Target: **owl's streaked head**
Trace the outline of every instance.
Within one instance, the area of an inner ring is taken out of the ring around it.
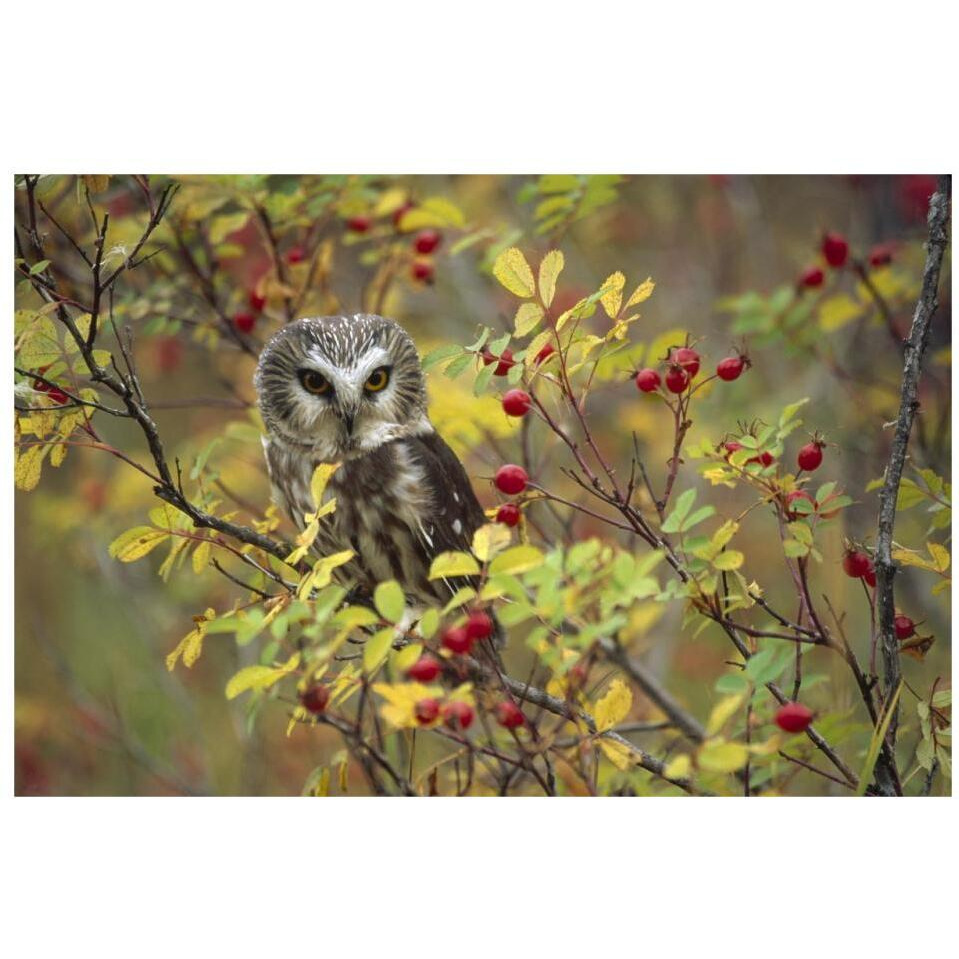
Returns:
[[[271,439],[313,449],[327,462],[364,454],[393,439],[429,432],[425,384],[417,352],[409,335],[395,322],[374,314],[304,318],[286,325],[264,346],[254,378],[261,412]]]

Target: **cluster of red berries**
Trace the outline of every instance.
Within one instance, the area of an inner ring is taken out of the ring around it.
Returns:
[[[50,399],[55,403],[59,405],[64,405],[70,402],[70,397],[63,390],[40,379],[35,379],[32,384],[35,391],[47,394]],[[51,366],[48,365],[40,368],[36,371],[39,376],[43,376]]]
[[[877,582],[876,577],[874,563],[869,554],[862,550],[849,547],[845,550],[842,562],[844,572],[851,578],[861,578],[871,587],[875,588]]]
[[[700,369],[701,361],[700,353],[688,346],[670,350],[664,378],[656,369],[646,367],[635,374],[635,384],[640,391],[648,393],[658,392],[663,384],[670,393],[680,394],[687,390]],[[717,366],[715,376],[727,382],[735,381],[751,364],[747,354],[737,353],[721,360]]]
[[[819,251],[828,266],[834,269],[842,269],[848,261],[850,249],[849,244],[844,236],[835,232],[827,232],[823,237]],[[814,265],[805,269],[800,275],[798,281],[798,288],[814,289],[822,286],[825,279],[825,273],[821,266]],[[869,265],[875,268],[885,266],[892,262],[894,248],[889,244],[881,244],[874,247],[867,257]]]
[[[248,299],[250,310],[236,313],[233,318],[233,324],[238,331],[248,334],[253,330],[259,315],[261,314],[266,304],[266,298],[256,290],[252,290],[249,294]]]
[[[768,451],[765,451],[745,461],[745,465],[756,463],[761,464],[764,468],[772,465],[775,461],[775,457]],[[723,442],[722,447],[726,452],[727,460],[733,453],[746,448],[743,444],[734,440]]]
[[[459,655],[468,655],[476,641],[489,638],[493,634],[494,625],[490,616],[482,610],[474,610],[469,615],[464,625],[451,627],[445,630],[441,637],[441,645],[452,653]]]

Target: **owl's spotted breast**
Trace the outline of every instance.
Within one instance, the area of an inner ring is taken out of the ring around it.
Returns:
[[[325,497],[336,497],[336,511],[323,519],[316,545],[321,555],[352,548],[357,557],[342,571],[360,586],[370,592],[378,582],[395,578],[413,600],[430,606],[447,601],[451,590],[443,581],[431,582],[427,577],[432,558],[442,551],[468,549],[475,531],[486,519],[460,462],[442,438],[434,432],[386,443],[365,455],[345,461],[331,478]],[[266,444],[267,459],[277,501],[301,528],[304,514],[315,509],[310,492],[310,479],[319,460],[273,440]]]

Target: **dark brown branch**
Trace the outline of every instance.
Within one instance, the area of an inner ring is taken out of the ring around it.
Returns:
[[[875,568],[876,567],[880,649],[883,665],[884,692],[887,699],[893,696],[901,680],[900,650],[894,627],[895,605],[893,582],[896,570],[891,553],[897,499],[912,425],[919,407],[918,390],[923,355],[928,342],[932,319],[938,306],[938,288],[942,261],[948,240],[947,229],[950,199],[950,179],[948,175],[939,177],[938,189],[930,199],[928,219],[928,244],[920,294],[915,310],[909,336],[906,342],[900,406],[891,452],[880,497]],[[888,739],[890,749],[894,750],[898,716],[894,714],[889,728]]]

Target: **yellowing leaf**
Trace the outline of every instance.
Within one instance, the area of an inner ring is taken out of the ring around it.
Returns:
[[[444,197],[429,197],[419,202],[416,206],[404,213],[399,223],[399,229],[404,232],[408,232],[426,227],[445,227],[462,228],[466,226],[466,219],[461,209]]]
[[[331,464],[320,464],[316,468],[311,479],[311,493],[315,506],[319,509],[325,491],[330,479],[341,464],[337,463]]]
[[[819,318],[820,326],[825,331],[829,332],[839,329],[860,315],[863,309],[861,304],[845,293],[839,293],[828,298],[820,305]]]
[[[730,571],[738,569],[743,565],[744,559],[744,554],[736,550],[727,550],[718,555],[713,562],[714,567],[719,570],[723,570]]]
[[[543,308],[537,303],[533,302],[524,302],[519,306],[514,320],[515,334],[519,337],[525,336],[534,330],[543,318],[544,314]]]
[[[374,683],[371,689],[386,701],[381,707],[381,714],[386,721],[399,728],[419,728],[415,715],[415,706],[421,700],[427,698],[443,698],[443,689],[439,686],[428,686],[418,683],[400,683],[394,684]]]
[[[691,760],[689,756],[685,754],[681,754],[667,763],[663,771],[664,777],[671,779],[684,779],[688,777],[691,769]]]
[[[199,658],[202,652],[203,642],[209,622],[217,617],[213,608],[208,608],[201,617],[195,617],[195,626],[178,644],[175,648],[166,658],[165,663],[168,670],[172,672],[178,660],[182,659],[184,666],[191,668]]]
[[[423,649],[423,645],[419,643],[412,643],[398,651],[395,657],[395,663],[397,670],[401,673],[405,673],[421,656]]]
[[[377,585],[374,591],[373,599],[375,608],[386,621],[397,624],[402,617],[405,610],[405,596],[399,583],[394,580],[388,580]]]
[[[473,537],[472,550],[475,556],[482,562],[486,562],[511,543],[512,537],[509,527],[498,523],[484,525],[477,529]]]
[[[620,311],[623,290],[625,283],[625,275],[618,271],[608,276],[601,286],[605,291],[599,299],[610,319],[615,319]]]
[[[728,719],[739,709],[746,697],[742,694],[724,697],[713,708],[706,726],[706,733],[711,736],[717,734],[723,727]]]
[[[299,664],[301,654],[295,653],[282,667],[273,667],[261,665],[248,666],[240,670],[228,681],[225,691],[226,698],[232,700],[245,691],[267,689],[280,679],[294,671]]]
[[[539,285],[540,297],[544,306],[548,308],[551,304],[554,298],[557,279],[564,266],[564,254],[558,250],[553,250],[548,252],[540,263],[539,272]]]
[[[489,571],[491,576],[503,573],[509,573],[516,574],[534,569],[542,565],[545,557],[541,551],[535,547],[528,545],[519,545],[508,549],[496,556],[491,562]]]
[[[108,554],[122,562],[132,562],[141,558],[146,555],[171,535],[167,531],[145,526],[139,526],[125,532],[112,541],[108,548]]]
[[[205,539],[195,549],[191,557],[192,567],[195,573],[201,573],[209,563],[212,550],[212,541]]]
[[[595,705],[594,716],[598,732],[607,731],[620,722],[627,716],[632,706],[632,694],[628,686],[620,679],[614,679],[607,692]]]
[[[33,490],[37,485],[41,474],[42,462],[46,454],[47,447],[38,445],[30,447],[21,455],[17,459],[15,469],[15,487],[25,491]]]
[[[622,771],[626,771],[636,763],[637,759],[634,753],[621,743],[617,741],[604,738],[597,739],[600,748],[604,754],[616,767]]]
[[[366,672],[371,673],[381,664],[386,657],[396,636],[396,630],[391,626],[380,630],[366,641],[363,651],[363,665]]]
[[[517,247],[512,247],[500,253],[495,262],[493,268],[493,274],[500,283],[508,290],[515,295],[524,298],[531,298],[535,292],[535,283],[532,271],[523,253]]]
[[[737,771],[745,765],[749,757],[749,752],[743,744],[718,739],[706,741],[697,753],[697,763],[699,768],[708,772],[729,773]]]
[[[655,284],[651,278],[647,278],[644,282],[640,284],[627,300],[626,307],[628,308],[643,302],[651,296],[655,288]]]
[[[430,580],[456,576],[470,576],[479,575],[480,567],[475,558],[467,552],[444,552],[437,555],[432,561],[429,574]]]

